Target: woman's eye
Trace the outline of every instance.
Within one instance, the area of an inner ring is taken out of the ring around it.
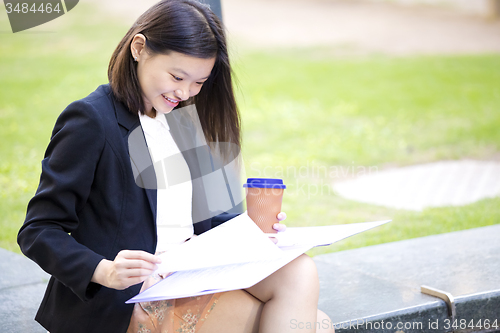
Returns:
[[[182,81],[182,78],[178,77],[174,75],[172,75],[175,80],[178,81]]]
[[[199,85],[203,85],[205,83],[203,82],[195,82]]]

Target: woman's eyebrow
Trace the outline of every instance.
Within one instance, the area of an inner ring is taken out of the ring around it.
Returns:
[[[179,68],[172,68],[173,71],[179,72],[184,75],[188,77],[190,77],[190,75],[183,70]],[[208,77],[201,78],[201,80],[207,79],[210,76],[206,76]]]

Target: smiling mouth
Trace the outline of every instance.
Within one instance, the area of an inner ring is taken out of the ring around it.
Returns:
[[[172,99],[163,95],[161,96],[168,101],[174,104],[176,104],[180,102],[180,101]]]

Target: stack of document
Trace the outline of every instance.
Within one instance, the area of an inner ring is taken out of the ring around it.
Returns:
[[[129,303],[171,299],[249,288],[259,282],[313,247],[327,245],[386,223],[391,220],[343,225],[312,227],[290,227],[285,231],[274,235],[278,240],[277,247],[256,225],[248,216],[244,213],[176,247],[161,255],[162,262],[159,266],[157,273],[163,274],[170,272],[174,273],[126,302]]]

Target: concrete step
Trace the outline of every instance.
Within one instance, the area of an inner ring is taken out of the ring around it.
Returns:
[[[2,323],[2,332],[11,333],[25,332],[36,333],[47,333],[34,319],[37,309],[42,300],[47,283],[49,279],[49,275],[42,271],[35,263],[23,256],[0,248],[0,323]]]
[[[319,306],[337,325],[337,332],[448,332],[445,327],[453,325],[445,301],[420,293],[421,284],[451,293],[455,299],[458,324],[465,322],[477,325],[479,320],[489,319],[491,325],[496,320],[500,328],[500,225],[485,227],[384,244],[318,256],[314,258],[318,268],[321,286]],[[407,323],[407,327],[395,329],[398,322]],[[372,322],[371,326],[362,325],[368,321]],[[381,326],[382,320],[386,323],[384,330]],[[437,330],[433,328],[437,322],[439,326]],[[377,327],[372,326],[378,321]]]

